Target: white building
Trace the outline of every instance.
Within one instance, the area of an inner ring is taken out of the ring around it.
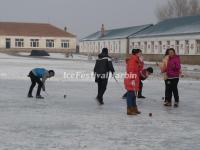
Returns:
[[[5,52],[8,51],[26,51],[26,52],[30,51],[34,49],[46,50],[50,52],[60,52],[75,51],[76,49],[76,36],[66,31],[66,28],[63,30],[49,24],[35,23],[24,23],[4,22],[0,22],[0,50]]]
[[[80,53],[91,54],[95,54],[100,53],[101,49],[105,47],[109,49],[109,53],[114,54],[126,54],[129,50],[129,36],[134,35],[140,31],[144,30],[148,28],[153,25],[146,25],[130,27],[117,29],[107,30],[106,31],[103,24],[101,30],[88,36],[84,38],[80,41]]]
[[[189,17],[184,17],[176,18],[165,20],[155,25],[148,29],[130,37],[130,49],[133,48],[138,48],[142,49],[144,54],[164,54],[167,48],[175,48],[176,52],[181,55],[200,55],[200,16],[187,16]]]

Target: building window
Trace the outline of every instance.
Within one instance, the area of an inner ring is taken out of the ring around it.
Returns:
[[[33,47],[39,47],[39,39],[31,39],[30,42],[30,46]]]
[[[179,41],[175,41],[175,48],[178,55],[179,53],[179,44],[180,42]]]
[[[151,44],[151,52],[154,53],[154,41],[152,41]]]
[[[110,42],[109,40],[107,48],[109,49],[109,53],[110,51]]]
[[[170,47],[170,41],[167,41],[167,49],[171,48]]]
[[[135,48],[135,44],[136,43],[132,42],[132,47]]]
[[[141,46],[141,42],[138,42],[138,47],[140,50]]]
[[[185,54],[189,54],[189,41],[187,40],[185,40]]]
[[[61,40],[61,47],[64,48],[69,48],[69,40]]]
[[[197,54],[200,54],[200,40],[196,40],[196,45],[197,43],[196,47],[197,45]]]
[[[54,40],[46,40],[46,47],[49,48],[54,48]]]
[[[118,46],[119,45],[115,44],[115,51],[117,54],[118,50]]]
[[[147,53],[147,42],[144,42],[144,52]]]
[[[113,52],[114,54],[116,50],[115,49],[115,41],[113,41]]]
[[[119,41],[119,45],[118,50],[119,48],[119,54],[121,51],[121,41]]]
[[[159,53],[162,53],[162,41],[157,42],[159,43],[158,49],[159,47]]]
[[[15,47],[24,47],[24,39],[15,39]]]
[[[163,49],[166,50],[166,45],[163,45]]]

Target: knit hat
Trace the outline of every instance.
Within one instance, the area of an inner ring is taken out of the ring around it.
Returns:
[[[107,48],[103,48],[102,51],[103,54],[108,54],[108,49]]]

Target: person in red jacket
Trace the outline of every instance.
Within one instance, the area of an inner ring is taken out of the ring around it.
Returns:
[[[133,49],[132,52],[132,56],[128,59],[126,61],[126,75],[124,81],[125,88],[127,91],[127,115],[136,115],[142,113],[138,110],[137,106],[136,101],[136,94],[138,90],[139,92],[139,58],[138,53],[139,55],[139,50],[137,49]]]

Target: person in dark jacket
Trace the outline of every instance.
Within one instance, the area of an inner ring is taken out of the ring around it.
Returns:
[[[108,50],[107,48],[103,48],[101,53],[98,55],[98,59],[96,61],[95,68],[94,66],[95,81],[98,85],[98,94],[96,98],[100,105],[102,105],[104,104],[103,100],[103,96],[106,90],[109,76],[110,71],[114,76],[114,73],[115,71],[113,66],[111,57],[108,54]]]
[[[153,68],[151,67],[147,67],[149,68],[144,69],[139,72],[140,85],[140,89],[139,89],[137,97],[140,98],[147,98],[142,95],[143,83],[142,81],[146,80],[149,76],[150,75],[153,73]]]
[[[45,81],[49,78],[53,77],[55,74],[56,73],[52,70],[49,70],[49,71],[43,68],[36,68],[32,70],[31,70],[28,76],[29,77],[30,77],[32,83],[29,90],[28,94],[28,98],[33,98],[32,93],[33,90],[37,82],[38,86],[36,97],[38,99],[43,99],[45,98],[40,95],[41,90],[42,88],[44,92],[45,90]]]

